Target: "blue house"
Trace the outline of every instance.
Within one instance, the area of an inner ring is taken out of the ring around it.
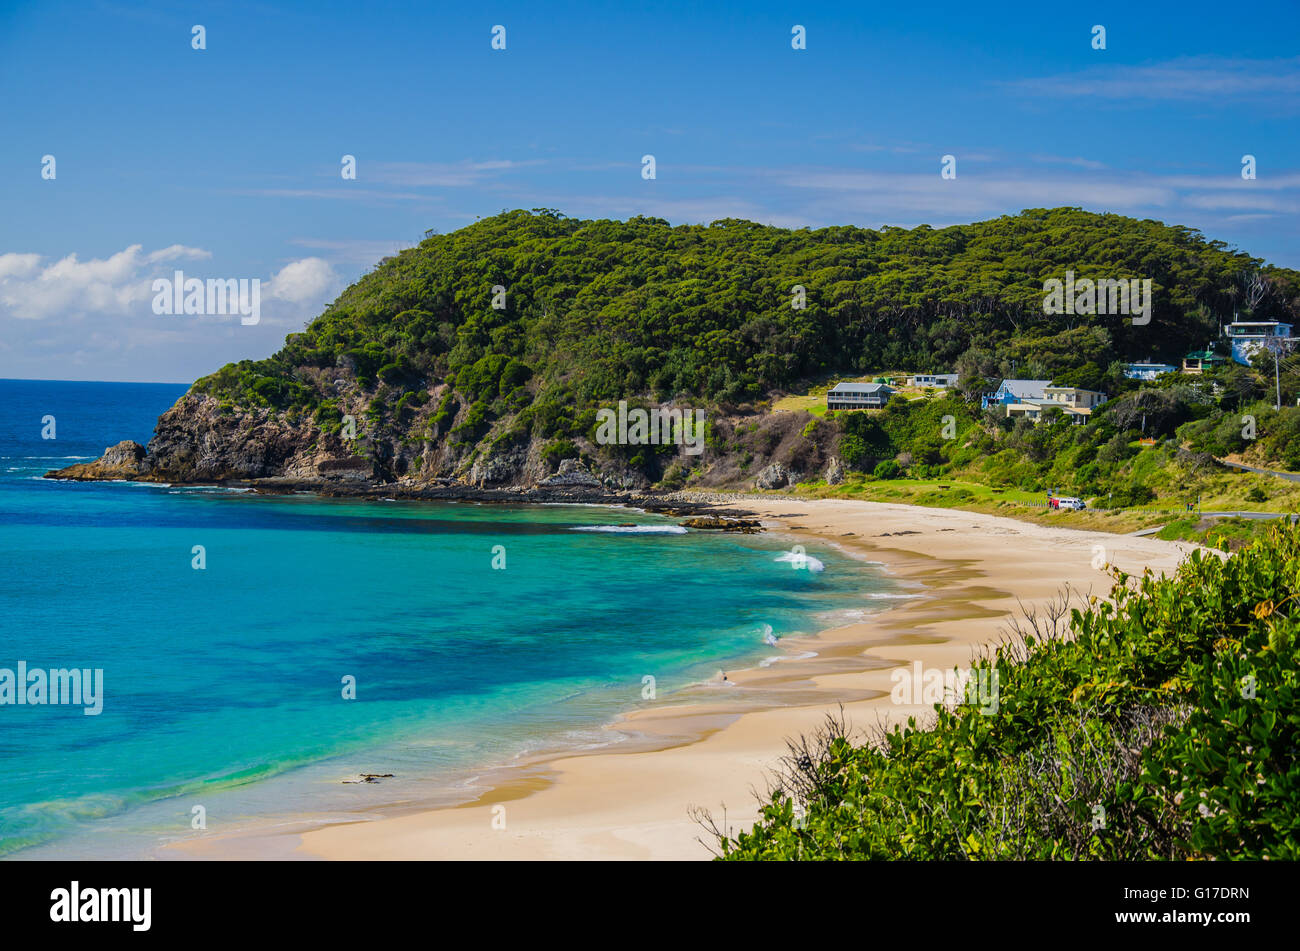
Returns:
[[[1223,330],[1231,343],[1232,359],[1237,363],[1249,366],[1253,356],[1266,346],[1280,344],[1284,347],[1290,343],[1293,325],[1276,321],[1243,321],[1235,320]]]
[[[1131,363],[1125,365],[1124,374],[1125,378],[1147,381],[1151,381],[1164,374],[1175,371],[1179,368],[1170,364],[1143,362]]]

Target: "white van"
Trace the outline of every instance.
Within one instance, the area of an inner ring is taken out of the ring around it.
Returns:
[[[1080,511],[1085,509],[1086,505],[1082,499],[1075,497],[1061,497],[1057,499],[1057,506],[1059,509]]]

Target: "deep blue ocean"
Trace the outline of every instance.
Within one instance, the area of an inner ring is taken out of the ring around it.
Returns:
[[[826,570],[793,570],[777,537],[650,533],[675,521],[617,507],[334,501],[307,495],[269,497],[228,489],[61,482],[39,478],[47,470],[96,457],[121,438],[147,443],[157,416],[186,391],[183,385],[0,381],[0,669],[102,668],[102,712],[94,717],[73,706],[0,704],[0,857],[131,857],[190,834],[194,806],[204,806],[208,831],[305,811],[358,815],[385,796],[427,797],[529,751],[614,741],[602,727],[623,711],[666,701],[718,673],[782,655],[763,638],[813,632],[882,605],[869,595],[896,589],[878,568],[831,550],[810,549]],[[396,774],[382,785],[344,785],[361,772]],[[646,676],[656,678],[656,700],[641,699]],[[194,546],[204,546],[206,567],[194,568]],[[495,546],[504,546],[505,569],[493,568]],[[355,678],[355,700],[342,697],[347,677]],[[640,531],[589,530],[634,524]]]

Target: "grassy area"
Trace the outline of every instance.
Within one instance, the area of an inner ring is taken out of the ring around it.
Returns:
[[[1212,534],[1233,550],[1266,530],[1269,521],[1234,518],[1202,520],[1197,514],[1189,518],[1180,503],[1165,498],[1142,506],[1111,509],[1095,507],[1080,511],[1046,509],[1044,494],[1011,488],[1002,489],[959,479],[924,480],[910,479],[883,480],[852,473],[842,484],[832,487],[823,482],[800,484],[793,494],[812,498],[841,498],[966,510],[1015,518],[1031,522],[1085,530],[1126,533],[1164,525],[1181,526],[1170,534],[1160,533],[1159,538],[1186,540],[1221,548],[1206,538]],[[1262,503],[1247,500],[1249,488],[1255,485],[1251,477],[1227,476],[1228,486],[1214,479],[1214,491],[1202,498],[1202,510],[1284,512],[1300,510],[1300,488],[1273,477],[1254,476],[1285,487],[1275,498]]]
[[[911,375],[900,372],[879,372],[863,376],[834,378],[810,387],[806,393],[788,395],[771,404],[773,411],[806,411],[817,417],[823,416],[827,410],[826,395],[829,389],[839,382],[849,382],[870,383],[879,378],[902,381]],[[923,388],[899,383],[890,383],[891,389],[909,399],[917,399],[940,394],[944,391],[929,387]]]
[[[853,474],[837,487],[822,482],[799,485],[795,495],[820,498],[840,498],[959,509],[1078,529],[1124,533],[1157,526],[1169,521],[1172,513],[1148,508],[1110,510],[1092,509],[1081,511],[1052,510],[1045,507],[1045,494],[1011,488],[1003,489],[957,479],[927,480],[905,479],[883,480]]]
[[[1156,537],[1166,540],[1180,540],[1189,541],[1225,551],[1236,551],[1247,546],[1256,539],[1266,536],[1271,529],[1278,524],[1276,520],[1236,518],[1194,518],[1176,519],[1164,527]]]

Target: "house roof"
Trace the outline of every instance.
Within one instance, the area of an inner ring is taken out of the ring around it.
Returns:
[[[1051,380],[1029,380],[1003,379],[998,391],[1004,392],[1020,399],[1027,399],[1041,398],[1045,388],[1051,385]]]
[[[831,394],[845,394],[849,393],[858,394],[871,394],[883,390],[888,391],[891,389],[886,384],[878,383],[860,383],[842,382],[837,384],[828,392]]]

